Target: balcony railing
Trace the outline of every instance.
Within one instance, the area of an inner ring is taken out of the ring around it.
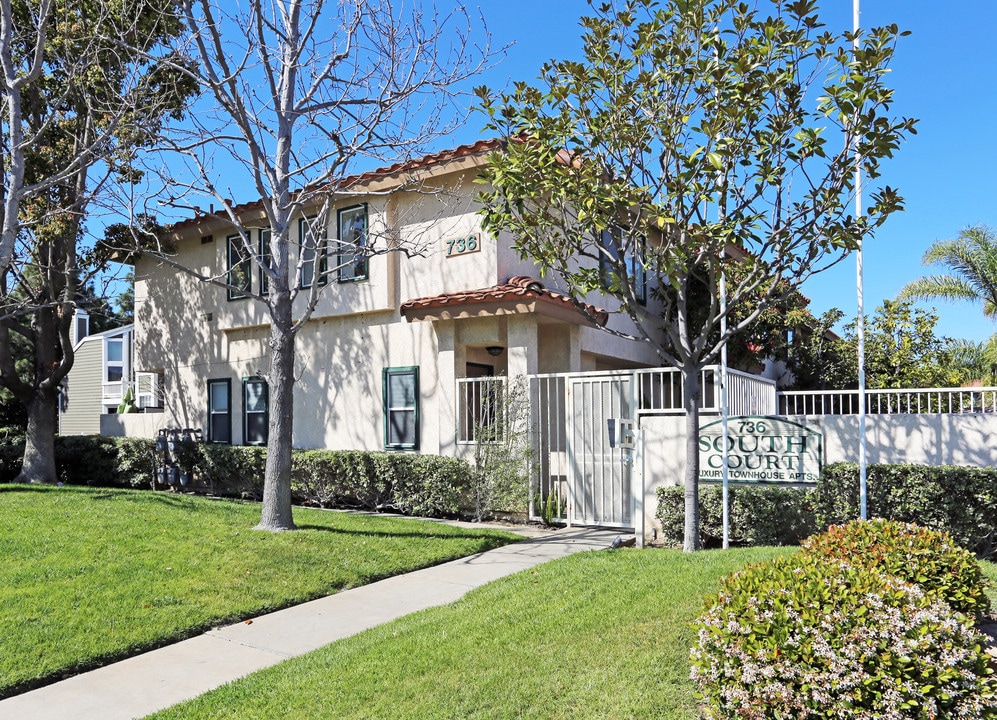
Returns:
[[[467,444],[480,440],[495,441],[503,439],[500,435],[506,426],[504,414],[505,410],[506,377],[482,377],[480,378],[458,378],[457,383],[457,442]]]
[[[102,401],[104,404],[119,403],[123,398],[126,391],[130,384],[128,381],[103,382],[102,386]]]
[[[676,368],[659,368],[637,371],[637,406],[644,414],[684,414],[684,392],[680,370]],[[730,415],[769,415],[776,411],[776,382],[771,380],[728,368],[728,411]],[[719,381],[720,370],[719,366],[708,366],[700,372],[700,410],[707,413],[719,413],[721,409],[721,385]]]

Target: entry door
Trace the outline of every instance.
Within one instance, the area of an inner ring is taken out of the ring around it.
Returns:
[[[607,420],[611,418],[633,418],[631,376],[627,375],[607,375],[570,378],[570,426],[568,434],[573,489],[572,523],[582,525],[633,528],[633,504],[631,484],[632,450],[619,447],[611,448]]]

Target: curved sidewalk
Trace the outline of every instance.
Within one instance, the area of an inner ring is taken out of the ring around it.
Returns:
[[[470,590],[507,575],[580,551],[608,549],[618,532],[587,529],[566,529],[538,535],[511,545],[345,591],[234,625],[214,629],[185,641],[156,650],[1,701],[0,717],[39,720],[128,720],[141,717],[206,692],[245,675],[405,615],[455,601]]]

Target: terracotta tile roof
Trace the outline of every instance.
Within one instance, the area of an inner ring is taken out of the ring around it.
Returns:
[[[489,152],[502,147],[503,141],[499,139],[484,139],[478,141],[410,160],[398,162],[388,166],[330,181],[329,185],[344,188],[389,177],[446,162]],[[192,218],[179,221],[173,225],[174,232],[213,219],[221,219],[228,220],[228,215],[222,207],[214,212],[197,214]],[[233,214],[239,215],[263,209],[263,200],[259,199],[237,205],[232,205]]]
[[[580,303],[561,293],[547,289],[537,280],[528,276],[516,276],[509,279],[506,283],[485,288],[438,295],[408,300],[401,305],[401,311],[410,321],[434,315],[452,317],[470,314],[474,306],[517,305],[527,301],[532,307],[520,311],[538,311],[542,313],[543,309],[566,310],[577,314],[580,321],[593,321],[604,326],[608,319],[608,311],[586,303]],[[434,310],[445,311],[440,313],[424,312]]]

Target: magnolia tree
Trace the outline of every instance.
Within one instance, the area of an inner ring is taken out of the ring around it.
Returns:
[[[169,206],[188,210],[210,198],[215,218],[224,221],[240,239],[240,273],[211,275],[185,264],[160,243],[159,234],[143,235],[140,219],[169,211],[161,207],[136,208],[134,242],[146,254],[203,280],[249,296],[266,307],[269,318],[269,365],[266,373],[271,409],[260,529],[275,531],[293,529],[290,483],[295,345],[297,334],[311,316],[324,283],[312,282],[303,290],[296,281],[306,262],[318,272],[335,272],[331,259],[348,253],[351,262],[365,254],[398,248],[390,227],[385,238],[327,237],[328,215],[337,203],[358,193],[349,179],[358,177],[356,171],[413,158],[464,121],[469,103],[461,103],[460,84],[491,61],[484,27],[458,4],[445,12],[421,3],[393,3],[388,0],[249,0],[243,3],[184,0],[182,10],[197,68],[189,71],[204,93],[189,122],[174,129],[169,165],[161,175]],[[236,209],[229,180],[235,176],[249,181],[248,191],[260,198],[270,241],[261,253]],[[259,272],[265,277],[265,289],[230,284]],[[301,217],[308,217],[308,228],[299,242],[292,229]]]
[[[131,152],[157,135],[165,116],[179,116],[193,85],[173,69],[181,62],[165,49],[166,40],[180,32],[174,0],[66,0],[60,3],[19,1],[0,3],[0,64],[2,68],[3,115],[0,119],[0,165],[3,175],[2,233],[0,237],[0,384],[26,408],[27,427],[20,481],[53,482],[57,479],[54,452],[59,386],[75,362],[70,332],[75,308],[92,273],[100,267],[84,249],[85,222],[115,183],[130,183],[138,177],[130,161]]]
[[[877,178],[881,164],[915,128],[915,121],[889,115],[893,93],[884,82],[900,31],[894,26],[834,34],[820,24],[815,1],[742,3],[738,0],[625,0],[619,3],[593,3],[593,15],[582,19],[584,56],[580,61],[551,61],[543,66],[537,86],[520,83],[507,95],[478,90],[490,129],[508,138],[507,148],[490,159],[483,211],[487,228],[512,231],[518,251],[560,279],[567,291],[579,298],[598,290],[613,296],[630,324],[612,323],[605,330],[652,345],[663,361],[681,369],[686,417],[685,550],[698,549],[698,449],[700,373],[728,339],[750,327],[762,311],[812,275],[840,261],[902,204],[900,196],[888,186],[874,191],[862,217],[851,215],[857,161],[868,178]],[[726,309],[720,299],[719,284],[726,273]],[[718,331],[726,314],[726,332]]]

